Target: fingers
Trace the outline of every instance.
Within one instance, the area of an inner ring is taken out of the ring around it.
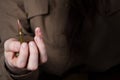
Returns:
[[[30,70],[36,70],[38,68],[39,62],[44,63],[47,61],[47,57],[45,45],[42,39],[42,34],[41,36],[40,28],[36,28],[35,33],[34,41],[30,41],[29,43],[25,43],[25,42],[21,44],[20,43],[20,42],[15,39],[12,38],[6,41],[4,45],[5,51],[5,58],[7,62],[8,62],[10,66],[14,68],[15,67],[19,69],[25,69],[23,68]],[[15,56],[16,52],[19,52],[19,56],[17,57]],[[40,61],[39,59],[40,56]]]
[[[6,57],[7,62],[10,66],[14,68],[14,67],[20,69],[25,69],[26,68],[28,70],[36,70],[38,67],[38,58],[39,56],[37,47],[34,41],[30,41],[29,44],[25,43],[25,42],[21,44],[20,51],[19,52],[19,56],[17,57],[12,57],[16,54],[13,52],[7,52],[4,54],[8,55]]]
[[[28,52],[28,47],[27,43],[22,43],[20,50],[19,55],[17,59],[16,66],[19,68],[25,68],[27,64],[28,56],[29,55]]]
[[[29,43],[29,50],[30,54],[27,67],[28,70],[36,70],[38,67],[38,52],[36,44],[32,41],[30,42]]]
[[[41,33],[40,28],[36,28],[35,32],[35,36],[34,39],[36,43],[36,44],[38,47],[40,54],[40,62],[45,63],[47,61],[47,57],[45,45],[42,39],[42,37]]]
[[[22,43],[20,51],[16,64],[17,68],[22,68],[20,69],[25,68],[28,70],[32,70],[32,71],[37,69],[38,67],[38,56],[39,56],[37,47],[35,43],[33,42],[35,41],[30,41],[28,45],[26,44],[28,43]]]
[[[42,33],[39,27],[38,26],[35,30],[35,36],[42,37]]]

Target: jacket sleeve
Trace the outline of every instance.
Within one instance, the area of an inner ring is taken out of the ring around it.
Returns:
[[[37,80],[38,80],[38,77],[39,73],[38,72],[40,71],[36,70],[37,71],[26,73],[28,74],[17,75],[10,73],[6,66],[5,62],[4,61],[4,56],[1,56],[0,61],[0,69],[1,67],[0,74],[0,80],[34,80],[32,79]]]
[[[0,58],[0,80],[14,80],[12,78],[6,70],[4,66],[4,60],[2,55]]]

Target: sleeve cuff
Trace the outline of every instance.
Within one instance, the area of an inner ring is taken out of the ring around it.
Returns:
[[[2,56],[1,60],[3,73],[4,73],[4,76],[6,76],[10,79],[8,80],[38,80],[39,74],[39,69],[38,69],[35,71],[30,72],[23,74],[19,74],[21,75],[14,74],[9,71],[5,65],[6,65],[4,60],[5,60],[3,56]]]

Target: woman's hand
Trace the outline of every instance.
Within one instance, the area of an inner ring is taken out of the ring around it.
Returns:
[[[35,36],[33,41],[29,41],[28,43],[24,42],[21,45],[20,42],[16,39],[12,38],[7,40],[4,45],[4,49],[5,61],[9,69],[14,72],[14,69],[16,72],[16,70],[20,71],[18,70],[25,70],[23,69],[30,71],[36,70],[38,67],[40,65],[46,62],[47,61],[47,57],[45,45],[43,41],[41,33],[40,28],[36,28],[35,31]],[[19,56],[16,57],[16,53],[19,53]]]

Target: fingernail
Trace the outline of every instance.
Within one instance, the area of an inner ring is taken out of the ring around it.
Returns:
[[[41,36],[41,31],[39,27],[37,27],[36,30],[37,36]]]
[[[24,48],[26,48],[27,44],[25,43],[23,43],[22,46]]]
[[[34,46],[34,42],[31,41],[30,44],[30,46]]]
[[[39,28],[38,26],[35,30],[37,31],[41,29]]]

